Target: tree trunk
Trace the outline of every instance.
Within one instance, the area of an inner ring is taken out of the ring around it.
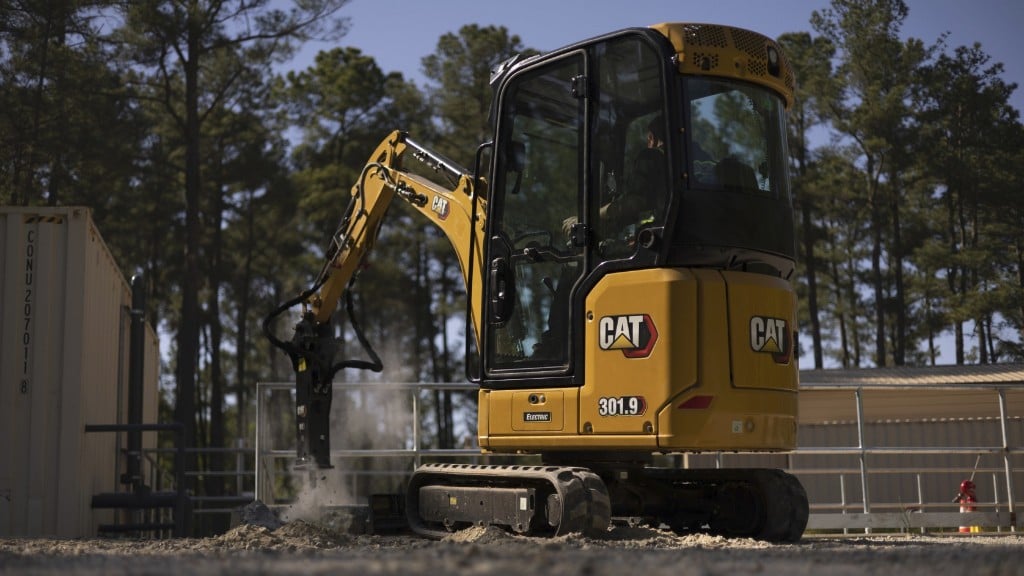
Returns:
[[[817,278],[816,263],[814,253],[814,236],[812,228],[811,207],[805,204],[801,208],[802,216],[804,252],[806,279],[808,290],[808,313],[811,326],[814,366],[817,370],[823,368],[823,355],[817,295]]]
[[[53,87],[55,115],[54,122],[56,129],[50,131],[51,158],[49,159],[50,169],[47,191],[47,203],[52,207],[60,204],[60,197],[66,176],[67,146],[65,136],[69,125],[66,107],[67,74],[66,63],[66,55],[63,50],[66,44],[67,26],[70,17],[69,6],[62,2],[58,2],[54,12],[47,14],[56,28],[54,35],[54,43],[58,50],[53,78]],[[50,42],[48,37],[45,41]]]
[[[1016,241],[1016,263],[1017,281],[1016,292],[1019,294],[1024,294],[1024,246],[1020,235],[1018,234]],[[1019,298],[1018,312],[1021,318],[1024,318],[1024,298]],[[1018,330],[1018,344],[1024,345],[1024,325]]]
[[[800,193],[805,187],[801,185],[793,188],[800,208],[801,218],[803,257],[807,286],[807,294],[808,312],[812,340],[814,369],[823,369],[823,356],[819,307],[817,296],[817,261],[815,255],[815,238],[812,214],[816,212],[816,207],[807,193]],[[807,150],[803,118],[801,115],[797,140],[794,153],[799,181],[804,182],[807,177]]]
[[[238,408],[236,438],[248,438],[248,418],[247,409],[248,405],[247,360],[247,352],[249,348],[247,325],[250,309],[250,286],[252,285],[254,248],[256,240],[253,203],[254,196],[251,190],[248,194],[245,216],[246,232],[243,258],[242,275],[238,282],[236,321],[237,330],[236,347],[236,392]]]
[[[849,304],[849,308],[848,315],[850,327],[849,333],[852,339],[852,365],[849,367],[857,368],[861,367],[863,354],[860,330],[860,324],[857,319],[858,317],[858,294],[856,274],[856,264],[851,253],[848,257],[847,267],[849,274],[845,281],[846,299]]]
[[[199,20],[198,7],[192,1],[188,26],[188,56],[183,63],[185,74],[186,97],[185,148],[185,246],[183,256],[183,270],[180,323],[178,329],[176,367],[177,390],[176,419],[184,424],[184,442],[186,448],[193,447],[196,434],[196,420],[195,399],[200,327],[199,322],[198,294],[201,283],[199,265],[200,231],[200,120],[198,108],[199,44]],[[186,470],[195,470],[195,456],[186,454]]]
[[[906,299],[903,274],[903,253],[900,216],[899,189],[899,179],[893,178],[893,188],[891,196],[892,242],[892,267],[894,275],[895,289],[895,298],[894,307],[896,315],[895,329],[893,346],[894,366],[901,366],[905,364],[907,323],[906,312]]]
[[[206,274],[210,284],[207,291],[207,308],[205,316],[209,331],[209,349],[210,405],[209,429],[210,446],[216,449],[227,448],[224,412],[225,398],[225,386],[221,351],[223,332],[220,319],[219,292],[222,280],[221,275],[223,214],[224,208],[222,183],[218,182],[214,188],[213,209],[209,221],[211,236],[209,254],[205,260],[211,264]],[[205,477],[206,495],[211,496],[222,496],[224,492],[224,477],[215,474],[225,470],[225,457],[223,452],[213,452],[209,455],[207,470],[214,473]],[[213,527],[214,532],[222,532],[230,528],[225,522]],[[214,157],[218,164],[224,156],[224,150],[218,149]]]
[[[882,222],[876,217],[871,220],[871,283],[874,293],[874,364],[880,368],[886,366],[886,299],[882,276]],[[878,209],[871,212],[878,214]]]

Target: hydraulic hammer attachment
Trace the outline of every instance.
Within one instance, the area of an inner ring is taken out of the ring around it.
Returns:
[[[285,310],[309,297],[309,292],[285,304],[264,320],[264,331],[276,346],[286,352],[291,361],[296,380],[296,416],[297,452],[296,469],[332,469],[330,458],[330,414],[333,391],[333,377],[340,370],[347,368],[363,369],[380,372],[383,367],[381,360],[364,336],[361,328],[354,315],[351,293],[347,292],[344,298],[346,313],[352,328],[370,360],[351,360],[334,361],[338,347],[334,334],[334,324],[330,322],[317,322],[312,311],[304,311],[301,320],[296,324],[293,338],[286,342],[275,338],[270,327],[273,320]]]
[[[295,467],[299,469],[308,467],[311,456],[318,470],[332,468],[330,461],[330,413],[332,398],[333,372],[332,368],[337,346],[331,334],[331,324],[317,324],[311,313],[306,313],[296,326],[292,344],[302,353],[292,356],[293,366],[296,377],[296,414],[297,456]]]

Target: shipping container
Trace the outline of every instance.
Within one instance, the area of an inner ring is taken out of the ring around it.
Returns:
[[[88,208],[74,207],[40,208],[0,207],[0,405],[0,537],[95,537],[98,525],[115,521],[115,511],[91,509],[91,497],[98,493],[126,491],[119,481],[125,470],[125,433],[85,433],[86,425],[123,424],[128,422],[129,334],[132,290],[97,230]],[[155,332],[146,327],[143,409],[143,422],[157,422],[159,349]],[[143,450],[156,448],[156,433],[144,433]]]

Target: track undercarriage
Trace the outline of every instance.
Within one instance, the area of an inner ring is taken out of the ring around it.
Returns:
[[[794,476],[776,469],[686,469],[643,466],[604,466],[599,463],[585,468],[565,466],[493,466],[442,464],[423,465],[413,476],[407,494],[407,512],[410,525],[416,533],[438,539],[455,530],[475,525],[499,525],[516,533],[540,536],[555,536],[575,532],[599,536],[613,523],[666,527],[677,533],[706,533],[779,542],[799,542],[808,519],[808,504],[805,490]]]
[[[429,537],[440,538],[452,531],[478,524],[495,524],[523,534],[556,536],[576,532],[597,534],[607,530],[612,515],[607,491],[599,476],[584,468],[549,466],[493,466],[450,464],[429,464],[420,467],[412,477],[407,494],[406,507],[410,527],[417,533]]]

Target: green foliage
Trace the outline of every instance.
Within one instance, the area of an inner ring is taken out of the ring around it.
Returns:
[[[113,186],[122,191],[131,174],[130,156],[137,126],[130,95],[121,85],[119,75],[109,67],[98,26],[90,19],[88,7],[75,2],[44,2],[20,0],[0,10],[0,131],[0,203],[19,205],[84,203],[111,197],[101,190]]]
[[[445,34],[438,41],[436,51],[422,59],[423,72],[434,84],[429,87],[430,101],[441,126],[441,138],[437,145],[439,150],[465,166],[470,166],[477,145],[490,139],[489,115],[492,93],[490,82],[491,73],[499,64],[516,55],[529,56],[537,52],[524,47],[519,36],[510,34],[506,27],[465,25],[456,33]]]
[[[811,24],[820,37],[797,33],[782,38],[801,79],[800,99],[792,114],[797,209],[806,211],[802,220],[803,283],[818,296],[831,291],[835,300],[807,310],[809,324],[831,327],[838,360],[845,366],[859,366],[866,358],[857,343],[873,346],[872,364],[936,363],[939,352],[936,342],[943,333],[953,332],[955,361],[993,362],[1015,357],[1022,330],[1010,295],[1020,293],[1020,266],[1014,260],[1020,228],[998,224],[1020,204],[1013,176],[1001,168],[1017,150],[1007,145],[1021,129],[1018,114],[1007,103],[1013,88],[1000,81],[1001,65],[991,65],[979,45],[948,52],[941,37],[931,47],[916,39],[901,40],[898,35],[909,10],[901,0],[834,0],[828,9],[813,14]],[[806,131],[820,122],[849,153],[853,176],[860,182],[820,180],[815,158],[825,158],[807,149]],[[841,198],[856,189],[840,220],[829,222],[826,198]],[[847,245],[834,244],[830,226],[846,227],[856,234]],[[853,325],[848,312],[862,307],[860,321],[871,319],[871,331]],[[847,264],[846,281],[835,271],[843,270],[842,258]],[[967,349],[972,330],[978,347]]]

